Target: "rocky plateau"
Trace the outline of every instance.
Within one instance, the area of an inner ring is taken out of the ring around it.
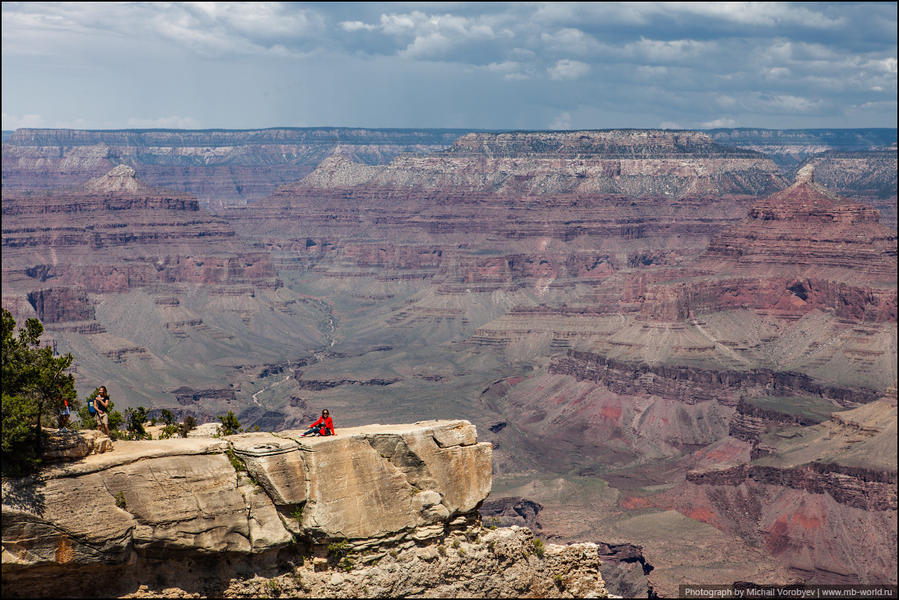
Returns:
[[[586,543],[564,546],[539,544],[527,528],[482,528],[476,509],[491,491],[491,445],[477,442],[475,428],[467,421],[435,421],[404,425],[374,425],[344,430],[332,438],[301,438],[298,431],[242,434],[238,436],[116,443],[114,447],[54,465],[36,477],[3,480],[3,595],[11,597],[134,597],[199,595],[250,597],[277,595],[354,597],[375,595],[604,597],[606,593],[598,568],[600,561],[597,545]]]

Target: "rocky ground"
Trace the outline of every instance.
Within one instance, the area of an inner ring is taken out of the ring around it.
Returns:
[[[296,556],[290,571],[276,576],[258,576],[228,580],[219,588],[195,590],[193,586],[165,587],[144,584],[123,598],[161,597],[169,598],[217,596],[229,598],[323,597],[336,598],[372,597],[418,597],[439,598],[482,597],[486,598],[603,597],[607,595],[599,569],[601,562],[594,544],[561,545],[544,543],[525,527],[489,528],[476,526],[452,532],[437,543],[424,545],[409,543],[387,550],[350,554],[338,558]]]

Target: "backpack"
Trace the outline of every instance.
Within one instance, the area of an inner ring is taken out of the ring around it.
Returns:
[[[94,405],[94,399],[89,399],[88,402],[88,409],[89,413],[91,416],[95,416],[97,412]]]

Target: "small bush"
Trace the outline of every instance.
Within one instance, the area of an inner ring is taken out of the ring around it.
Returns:
[[[544,542],[539,538],[535,538],[532,542],[534,552],[538,557],[543,558],[545,553],[545,549]]]
[[[170,410],[166,409],[161,409],[161,418],[163,422],[166,426],[174,425],[176,423],[174,414]]]
[[[197,424],[196,419],[192,416],[189,415],[184,418],[184,420],[179,429],[181,436],[187,438],[188,432],[196,428]]]
[[[242,431],[241,425],[239,421],[232,411],[228,411],[227,415],[221,415],[217,418],[222,422],[221,434],[226,436],[238,433]]]
[[[304,505],[300,504],[297,504],[291,514],[291,517],[295,519],[298,523],[302,524]]]
[[[139,406],[135,409],[126,409],[125,416],[128,438],[134,440],[149,439],[149,435],[144,428],[144,424],[147,420],[147,410],[143,407]],[[112,424],[110,421],[110,430],[112,430]]]
[[[441,545],[438,546],[438,552],[441,556],[445,556],[447,555],[447,551],[445,546],[441,544]]]
[[[119,491],[118,493],[114,495],[115,502],[116,506],[122,509],[126,509],[126,500],[123,491]]]
[[[231,464],[234,469],[239,472],[243,471],[247,471],[246,465],[243,459],[238,456],[234,451],[232,447],[229,446],[225,452],[228,457]]]
[[[552,579],[554,583],[559,590],[564,590],[565,587],[563,579],[561,575],[559,574],[554,574]]]
[[[348,572],[352,570],[355,565],[355,561],[351,555],[347,555],[340,561],[338,566],[344,570]]]
[[[460,541],[458,539],[454,539],[452,543],[452,547],[455,549],[458,549],[461,545]]]
[[[281,587],[279,581],[276,579],[271,579],[266,582],[265,587],[266,591],[270,597],[279,597],[281,594]]]
[[[168,424],[163,427],[159,434],[159,439],[168,439],[179,433],[179,425],[175,424]]]
[[[328,549],[328,553],[338,558],[342,558],[346,556],[349,552],[349,544],[346,539],[340,541],[329,544]]]

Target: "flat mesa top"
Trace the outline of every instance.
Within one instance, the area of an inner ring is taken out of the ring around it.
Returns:
[[[455,420],[433,420],[421,421],[410,424],[369,424],[353,427],[339,427],[335,423],[335,431],[338,436],[343,435],[349,436],[363,434],[377,434],[381,433],[390,434],[395,434],[410,433],[414,431],[436,427],[441,427],[468,424],[468,421]],[[294,433],[298,436],[306,430],[287,431],[277,432],[282,436],[289,435]]]

